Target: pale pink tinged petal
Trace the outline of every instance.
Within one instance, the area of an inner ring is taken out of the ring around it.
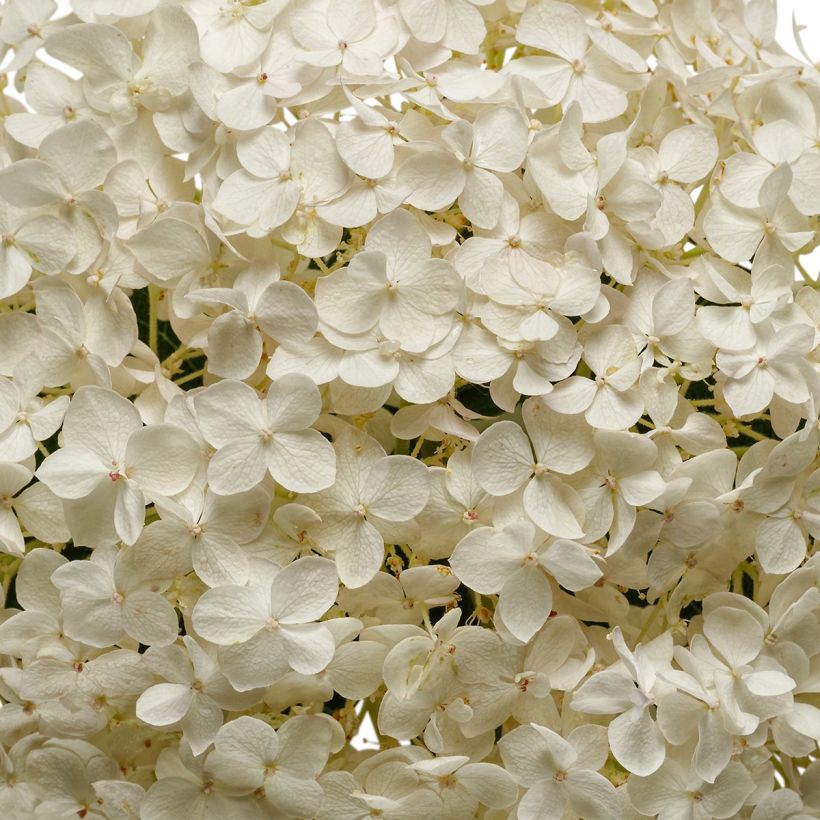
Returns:
[[[144,645],[165,646],[176,641],[179,627],[176,613],[172,605],[159,593],[139,590],[126,595],[122,613],[124,630],[133,638]]]

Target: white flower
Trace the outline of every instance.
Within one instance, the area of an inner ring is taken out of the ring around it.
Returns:
[[[781,164],[766,179],[760,190],[758,208],[736,207],[717,195],[712,206],[704,219],[703,226],[708,241],[712,248],[728,262],[737,263],[759,255],[769,262],[786,266],[790,263],[791,254],[799,250],[811,240],[812,234],[806,218],[796,210],[787,196],[792,183],[793,173],[789,165]]]
[[[401,571],[397,577],[381,571],[369,582],[362,587],[343,590],[340,596],[340,606],[347,611],[358,616],[372,611],[381,622],[420,624],[424,616],[431,608],[453,604],[457,599],[455,592],[460,580],[443,565],[412,567]]]
[[[795,324],[778,331],[760,330],[753,348],[741,351],[720,350],[716,357],[716,365],[728,377],[723,385],[723,392],[727,402],[737,417],[760,412],[770,403],[774,394],[796,404],[805,401],[810,395],[802,360],[815,346],[814,330],[806,325]]]
[[[144,427],[136,409],[129,401],[109,390],[88,386],[78,389],[67,411],[63,428],[63,447],[50,454],[38,469],[37,475],[58,497],[69,500],[86,499],[85,504],[94,514],[113,521],[118,536],[126,543],[133,544],[143,529],[145,494],[171,496],[186,489],[196,472],[199,460],[199,448],[191,436],[182,429],[169,424]]]
[[[473,457],[475,476],[480,485],[492,495],[503,496],[513,492],[526,483],[523,495],[524,507],[531,519],[547,533],[562,538],[578,538],[583,536],[584,507],[578,493],[558,476],[572,474],[589,464],[594,454],[589,426],[579,417],[555,413],[539,399],[528,399],[524,404],[524,421],[530,440],[515,422],[505,421],[497,422],[485,431],[476,443]]]
[[[228,495],[246,491],[258,485],[269,472],[278,483],[295,492],[310,492],[326,488],[333,483],[336,470],[332,445],[311,427],[321,412],[321,397],[314,383],[307,376],[286,375],[271,384],[264,400],[260,399],[254,390],[242,382],[227,380],[211,386],[194,398],[197,420],[204,437],[217,451],[211,459],[208,468],[208,484],[215,493]]]
[[[547,818],[558,820],[569,810],[576,815],[595,820],[612,817],[615,788],[605,777],[597,773],[606,761],[607,749],[602,727],[589,725],[576,728],[565,739],[546,727],[532,723],[514,729],[502,737],[498,744],[505,765],[519,785],[528,789],[518,804],[516,817],[523,819]]]
[[[411,0],[399,0],[399,9],[404,20],[415,38],[426,43],[441,43],[444,47],[469,54],[477,53],[486,33],[485,23],[479,10],[474,7],[491,5],[490,0],[422,0],[418,3]]]
[[[796,125],[785,119],[779,119],[762,125],[754,131],[750,141],[757,153],[740,151],[727,158],[720,189],[723,196],[734,205],[746,208],[758,205],[760,193],[767,178],[779,164],[788,164],[792,171],[792,180],[788,196],[800,213],[810,216],[820,208],[820,195],[817,190],[817,180],[820,173],[820,155],[810,149],[804,136]]]
[[[323,769],[334,743],[333,721],[329,717],[321,715],[297,715],[283,723],[277,731],[264,721],[248,716],[241,716],[223,726],[216,735],[214,751],[207,756],[206,769],[232,788],[246,792],[255,791],[264,799],[267,810],[285,816],[309,817],[315,815],[322,803],[323,793],[316,779]]]
[[[578,101],[586,122],[599,122],[611,119],[623,113],[627,105],[626,89],[632,86],[632,80],[595,45],[591,45],[584,17],[578,9],[566,3],[543,0],[526,8],[516,30],[516,40],[526,46],[533,46],[557,56],[529,58],[529,63],[514,61],[510,66],[511,72],[522,67],[524,76],[530,76],[548,106],[560,103],[566,109],[572,102]]]
[[[0,588],[0,818],[81,816],[96,820],[308,820],[658,817],[662,820],[820,816],[820,767],[810,762],[820,741],[817,670],[820,624],[819,295],[811,256],[820,226],[820,76],[799,30],[795,57],[777,41],[776,0],[582,2],[534,0],[0,0]]]
[[[607,430],[622,430],[631,427],[644,412],[644,403],[635,385],[640,373],[640,361],[632,334],[623,325],[607,325],[593,333],[584,345],[584,358],[594,375],[594,380],[575,375],[558,384],[544,400],[552,408],[562,413],[575,414],[583,412],[588,423],[594,427]]]
[[[186,506],[167,499],[155,499],[156,508],[161,514],[162,519],[149,523],[133,547],[142,571],[149,577],[172,578],[187,574],[193,567],[199,578],[211,587],[227,584],[243,584],[248,581],[249,567],[248,557],[241,547],[257,538],[265,526],[271,499],[262,488],[258,487],[246,492],[221,497],[209,492],[193,496]]]
[[[115,547],[99,546],[89,560],[69,562],[55,569],[51,580],[60,593],[65,633],[71,638],[96,647],[106,647],[121,641],[125,633],[142,644],[159,646],[168,645],[176,639],[178,628],[177,617],[172,606],[161,594],[162,585],[139,576],[133,550],[129,548],[118,553]]]
[[[663,138],[657,152],[648,146],[638,149],[636,156],[646,168],[662,198],[661,203],[647,231],[634,230],[636,237],[649,247],[662,247],[672,245],[682,239],[693,226],[695,217],[694,205],[691,196],[680,186],[698,182],[713,168],[719,153],[717,140],[711,128],[699,125],[688,125],[671,131]]]
[[[147,688],[139,697],[136,704],[136,716],[145,723],[161,727],[178,724],[182,728],[183,738],[189,745],[194,755],[198,755],[207,749],[214,740],[223,723],[223,710],[236,711],[252,706],[260,693],[254,690],[240,695],[230,685],[219,669],[213,650],[208,651],[187,634],[183,638],[184,646],[152,647],[145,653],[146,660],[152,671],[167,681]]]
[[[309,64],[324,67],[340,65],[346,74],[356,76],[380,76],[384,70],[383,62],[397,46],[399,32],[397,22],[393,16],[384,12],[371,0],[306,0],[295,7],[289,18],[290,31],[303,50],[299,56]]]
[[[422,785],[421,778],[404,761],[396,760],[391,762],[384,762],[361,775],[365,781],[363,785],[349,772],[329,772],[321,777],[320,784],[325,792],[322,809],[318,816],[319,820],[332,820],[342,817],[346,820],[365,820],[375,813],[386,820],[411,820],[418,817],[434,817],[442,811],[442,801],[429,789]]]
[[[231,309],[216,318],[208,331],[209,371],[224,378],[244,379],[250,377],[258,366],[263,350],[263,341],[259,330],[277,341],[297,345],[306,343],[314,334],[318,326],[316,308],[305,292],[295,283],[279,280],[279,268],[262,265],[253,265],[237,276],[233,288],[208,288],[190,291],[186,299],[225,305]]]
[[[196,25],[200,35],[200,53],[205,62],[222,72],[230,72],[251,62],[263,52],[269,41],[274,20],[286,4],[283,0],[264,0],[260,2],[244,0],[186,0],[184,6]]]
[[[46,386],[97,384],[107,387],[112,383],[109,368],[119,366],[137,339],[137,322],[134,310],[129,300],[118,287],[109,296],[98,290],[84,303],[68,283],[55,277],[37,279],[33,286],[41,332],[41,347],[36,351],[40,361],[40,377]]]
[[[57,217],[45,215],[27,219],[25,211],[0,203],[0,236],[2,240],[0,247],[0,298],[6,298],[20,292],[29,281],[33,269],[49,274],[57,273],[73,259],[76,251],[76,242],[68,226]]]
[[[378,108],[367,105],[357,97],[347,92],[348,99],[356,114],[353,118],[340,122],[336,131],[336,144],[339,154],[345,163],[354,173],[372,180],[378,179],[389,174],[394,165],[395,155],[395,145],[401,143],[399,124],[391,119]]]
[[[472,531],[457,544],[449,561],[460,581],[481,594],[500,594],[495,617],[519,641],[527,643],[546,621],[552,608],[552,593],[546,572],[572,592],[591,586],[603,573],[580,544],[564,539],[542,539],[528,521],[497,531],[486,526]]]
[[[68,396],[58,396],[46,403],[39,395],[42,385],[36,375],[20,368],[16,371],[14,382],[0,381],[0,395],[5,394],[6,398],[0,400],[7,409],[5,412],[14,411],[13,422],[3,430],[3,419],[0,415],[0,449],[7,459],[19,462],[32,456],[38,448],[39,443],[51,437],[60,427],[69,404]],[[11,384],[12,390],[1,386]],[[29,363],[33,365],[36,360],[29,359]]]
[[[771,317],[793,301],[791,272],[783,267],[762,264],[755,258],[750,275],[738,268],[716,259],[706,259],[703,264],[704,275],[700,277],[697,286],[698,292],[715,304],[701,306],[697,309],[696,320],[698,331],[718,348],[729,350],[744,350],[755,345],[758,329],[763,330]],[[729,303],[739,303],[730,308]]]
[[[528,140],[526,122],[518,111],[510,107],[496,107],[482,111],[472,123],[461,119],[447,126],[440,135],[447,148],[422,151],[410,159],[401,167],[400,178],[410,191],[406,201],[421,209],[434,210],[447,206],[457,198],[462,212],[478,227],[491,229],[499,220],[504,189],[501,181],[495,174],[512,172],[522,164],[526,155]]]
[[[366,332],[376,325],[386,337],[399,343],[403,349],[412,352],[424,352],[444,337],[452,327],[452,315],[459,299],[461,284],[449,263],[443,260],[430,258],[431,242],[416,218],[404,210],[398,210],[382,219],[369,231],[364,252],[357,254],[347,267],[317,281],[316,304],[321,319],[344,333],[353,334]]]
[[[310,208],[330,202],[342,193],[349,183],[349,172],[336,151],[333,139],[327,128],[319,120],[307,120],[295,126],[292,140],[281,130],[271,127],[257,132],[237,144],[237,155],[241,168],[226,178],[213,202],[213,209],[256,235],[263,235],[283,225],[297,215],[291,231],[299,231],[299,207]],[[315,161],[317,155],[325,159],[320,166]]]
[[[650,504],[664,491],[665,483],[660,474],[653,468],[657,458],[657,449],[651,441],[634,433],[597,430],[594,433],[597,455],[585,473],[592,473],[591,479],[579,478],[585,484],[581,491],[587,506],[587,515],[598,523],[598,529],[587,533],[588,540],[595,540],[599,533],[609,532],[607,557],[623,546],[634,527],[637,515],[637,507]]]
[[[190,17],[178,7],[162,4],[151,14],[138,55],[134,53],[126,35],[114,26],[98,24],[81,24],[65,27],[49,37],[46,47],[51,56],[82,71],[85,83],[97,107],[109,114],[115,122],[123,125],[133,123],[143,111],[163,111],[169,106],[172,97],[183,94],[188,88],[187,66],[197,52],[196,29]]]
[[[297,94],[303,85],[314,78],[318,70],[304,65],[297,59],[298,49],[286,32],[276,31],[257,65],[235,70],[243,78],[241,82],[221,95],[216,108],[219,119],[229,128],[241,131],[251,131],[267,125],[275,118],[278,107],[277,98],[288,98]]]
[[[312,674],[325,668],[333,657],[335,645],[332,635],[324,625],[315,622],[335,603],[338,581],[333,562],[313,556],[298,559],[277,573],[271,582],[259,579],[245,587],[225,585],[206,591],[198,601],[191,616],[194,628],[201,637],[220,646],[219,661],[221,670],[236,689],[242,691],[272,684],[290,668],[305,674]]]
[[[0,550],[23,557],[25,550],[25,545],[23,535],[13,509],[14,501],[13,497],[31,481],[32,471],[20,464],[5,462],[0,462]]]
[[[614,646],[620,657],[620,664],[589,677],[574,693],[572,699],[573,710],[595,714],[617,714],[606,729],[612,754],[628,771],[638,775],[647,775],[659,768],[666,757],[666,746],[662,735],[650,712],[658,670],[669,666],[672,653],[672,638],[669,632],[664,633],[646,646],[640,645],[632,653],[626,646],[620,628],[616,627],[611,634]]]
[[[482,805],[495,809],[501,809],[510,806],[515,800],[517,791],[511,775],[499,766],[487,762],[470,763],[467,756],[444,756],[429,760],[423,760],[410,765],[419,774],[422,782],[427,783],[438,793],[448,816],[468,816]]]
[[[115,761],[90,744],[78,740],[71,745],[64,746],[53,740],[48,745],[32,750],[26,759],[26,777],[32,791],[39,799],[38,811],[42,813],[87,815],[97,804],[97,796],[92,786],[92,780],[116,779],[118,773]]]
[[[747,798],[755,790],[755,783],[746,768],[740,762],[730,762],[713,784],[707,783],[690,769],[688,763],[678,762],[670,759],[652,775],[630,777],[627,786],[630,799],[638,810],[645,815],[655,815],[662,820],[683,816],[698,818],[728,818],[735,817]]]
[[[320,493],[305,496],[301,499],[319,514],[321,521],[310,534],[323,549],[333,551],[339,577],[346,587],[362,587],[376,575],[384,558],[384,542],[394,533],[406,532],[401,525],[412,520],[424,507],[429,495],[429,477],[424,464],[407,456],[397,455],[387,456],[379,444],[368,436],[351,433],[339,438],[335,448],[337,461],[337,480],[332,486]]]

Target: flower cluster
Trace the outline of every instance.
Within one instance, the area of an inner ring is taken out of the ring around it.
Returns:
[[[743,818],[820,818],[820,354],[820,290],[804,259],[820,242],[820,70],[776,44],[774,0],[79,0],[61,17],[53,0],[7,0],[0,9],[0,512],[0,816],[132,820],[301,818],[305,820]]]

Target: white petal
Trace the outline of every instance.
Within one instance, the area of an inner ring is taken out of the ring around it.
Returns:
[[[286,281],[273,282],[265,291],[256,306],[255,315],[261,330],[280,343],[295,345],[303,344],[312,338],[318,326],[318,317],[316,308],[313,302],[304,290],[294,283]]]
[[[126,451],[126,466],[129,478],[133,479],[145,492],[169,496],[177,494],[189,486],[199,466],[200,458],[199,447],[193,437],[183,429],[169,424],[160,424],[139,429],[130,437]]]
[[[578,544],[572,541],[560,539],[554,542],[542,556],[540,560],[541,565],[565,588],[574,592],[590,587],[603,575],[602,571],[585,550]]]
[[[190,706],[193,694],[191,687],[182,684],[162,683],[151,687],[141,694],[136,703],[136,713],[138,718],[144,722],[154,726],[164,726],[172,724],[182,719]]]
[[[458,579],[474,590],[482,594],[494,594],[499,592],[510,576],[518,570],[522,563],[522,552],[501,533],[490,527],[481,527],[469,533],[460,540],[454,549],[450,558],[450,564]]]
[[[229,645],[246,641],[252,637],[264,626],[269,614],[269,602],[265,593],[257,589],[231,586],[224,586],[205,591],[195,605],[192,615],[192,621],[194,628],[199,635],[209,641],[221,645]]]
[[[332,561],[314,556],[299,559],[282,570],[273,581],[271,595],[273,616],[283,624],[296,624],[317,620],[332,606],[335,601],[338,588],[336,569]]]
[[[583,538],[584,505],[577,491],[549,472],[535,477],[527,484],[523,499],[526,512],[535,523],[547,533],[562,538]]]
[[[277,482],[287,489],[296,492],[315,492],[331,486],[335,480],[336,466],[335,452],[330,442],[317,431],[311,429],[291,432],[276,433],[271,441],[263,450],[271,474]]]
[[[141,643],[153,646],[164,646],[173,643],[176,639],[179,630],[176,612],[171,604],[160,594],[148,591],[137,591],[127,595],[123,608],[123,627],[129,635]]]
[[[361,499],[368,512],[389,521],[406,521],[418,514],[425,507],[430,491],[430,481],[427,467],[416,459],[400,455],[386,457],[376,462],[368,472],[361,494]]]
[[[704,126],[692,125],[675,129],[667,134],[662,141],[658,154],[661,167],[671,179],[684,183],[696,182],[704,177],[711,170],[718,158],[718,145],[713,130]]]
[[[794,571],[802,562],[806,554],[806,540],[797,522],[790,518],[767,518],[759,523],[755,541],[756,550],[761,566],[765,572],[773,574],[784,574]]]
[[[509,494],[522,485],[532,473],[534,461],[529,442],[525,434],[514,421],[501,421],[492,425],[483,432],[476,443],[473,455],[473,468],[477,481],[488,493],[501,496]]]
[[[220,447],[239,438],[255,437],[266,427],[266,417],[264,407],[253,388],[241,382],[226,380],[211,386],[194,397],[194,405],[199,425],[206,440],[215,447]]]
[[[207,349],[208,353],[208,371],[216,375],[225,378],[245,379],[251,376],[258,366],[263,348],[262,340],[253,323],[249,323],[239,311],[231,311],[215,319],[208,331]]]
[[[710,643],[716,648],[733,669],[749,663],[757,657],[763,646],[763,629],[758,620],[746,611],[727,606],[716,609],[704,621],[703,631]]]
[[[545,624],[552,607],[552,595],[549,582],[539,567],[522,567],[507,580],[500,592],[496,615],[507,629],[519,640],[525,643]]]
[[[128,240],[127,246],[142,266],[151,274],[163,283],[175,281],[183,277],[200,275],[211,263],[210,253],[206,243],[200,232],[192,224],[170,217],[155,221]]]
[[[647,710],[641,707],[635,707],[614,719],[608,726],[608,736],[613,755],[622,766],[632,773],[641,776],[646,776],[657,770],[663,763],[666,753],[666,745],[656,724],[651,718]]]
[[[290,667],[295,671],[307,675],[315,674],[326,668],[333,658],[336,646],[332,634],[324,624],[304,623],[302,624],[284,625],[279,628],[282,636]]]

